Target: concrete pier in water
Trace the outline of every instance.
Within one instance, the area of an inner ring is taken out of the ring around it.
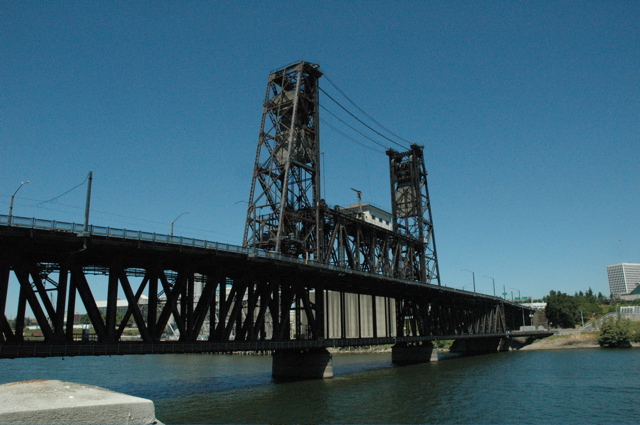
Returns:
[[[318,349],[314,350],[278,350],[273,353],[272,358],[272,377],[279,379],[324,379],[333,377],[332,355],[325,349]]]
[[[155,417],[155,407],[151,400],[135,397],[94,386],[53,380],[33,380],[0,385],[0,424],[7,424],[150,424],[159,423]]]
[[[455,340],[450,349],[451,352],[459,353],[466,355],[486,354],[504,351],[508,351],[511,345],[511,340],[499,337],[479,337],[477,338],[461,339]]]
[[[413,345],[397,344],[392,347],[392,362],[396,364],[410,364],[434,362],[438,362],[438,354],[437,349],[431,342],[425,342]]]

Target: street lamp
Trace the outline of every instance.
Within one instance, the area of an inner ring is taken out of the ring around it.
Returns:
[[[488,276],[484,275],[486,276],[482,276],[484,277],[492,279],[493,283],[493,293],[494,297],[496,296],[495,287],[495,279],[492,277]]]
[[[183,212],[171,222],[171,230],[170,235],[173,236],[174,232],[174,223],[182,216],[186,214],[189,214],[189,212]]]
[[[473,290],[474,294],[476,292],[475,279],[475,274],[474,272],[469,270],[464,269],[460,271],[464,271],[472,273],[473,285]]]
[[[14,201],[15,196],[21,188],[24,185],[30,183],[30,181],[28,180],[24,182],[21,182],[20,186],[18,187],[11,197],[10,202],[9,215],[8,220],[8,224],[11,225],[12,221],[12,216]]]

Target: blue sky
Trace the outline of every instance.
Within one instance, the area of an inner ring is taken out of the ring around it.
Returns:
[[[14,215],[83,222],[86,185],[50,202],[94,173],[91,224],[167,233],[174,218],[187,211],[175,224],[175,234],[241,244],[250,185],[268,72],[299,59],[319,63],[324,74],[372,117],[404,139],[424,145],[442,282],[459,288],[470,283],[473,269],[478,292],[491,293],[491,275],[498,287],[539,298],[553,289],[571,293],[589,288],[608,295],[606,264],[640,261],[640,166],[640,3],[628,1],[545,2],[385,1],[315,2],[4,2],[0,4],[0,212],[8,213],[10,197],[22,181],[30,180],[15,197]],[[329,204],[348,205],[357,202],[352,186],[363,191],[363,201],[389,208],[388,164],[384,149],[356,135],[358,144],[324,125],[320,133],[324,160],[324,196]],[[335,96],[337,91],[325,77],[320,87]],[[320,102],[335,113],[340,110],[325,97]],[[321,111],[322,120],[337,125],[330,115]]]

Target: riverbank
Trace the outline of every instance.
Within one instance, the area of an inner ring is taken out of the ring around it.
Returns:
[[[524,346],[519,350],[545,350],[568,349],[601,348],[600,347],[597,341],[599,332],[572,332],[574,333],[559,334],[553,335],[549,337],[537,340],[531,344]]]
[[[518,350],[548,350],[571,349],[600,348],[597,341],[599,332],[576,332],[553,335],[549,337],[537,340],[531,344],[524,346]],[[328,348],[328,351],[333,354],[356,354],[379,353],[390,353],[392,349],[390,344],[385,346],[366,346],[358,347]],[[448,348],[438,350],[442,354],[449,354]]]
[[[575,332],[553,335],[549,337],[535,341],[531,344],[524,346],[520,350],[545,350],[574,349],[601,348],[598,342],[599,331],[595,331],[593,332]],[[640,348],[640,344],[636,343],[632,343],[632,348]]]

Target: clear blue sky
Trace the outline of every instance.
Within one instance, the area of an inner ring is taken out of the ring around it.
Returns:
[[[91,224],[169,233],[170,223],[182,212],[189,211],[175,223],[175,234],[241,244],[248,197],[267,77],[271,70],[301,59],[320,64],[322,71],[360,107],[401,137],[425,146],[442,283],[459,288],[472,282],[469,270],[475,271],[477,291],[491,293],[491,275],[498,285],[540,298],[552,289],[572,293],[589,288],[608,295],[606,264],[640,261],[640,3],[631,1],[493,2],[438,1],[232,2],[0,2],[0,212],[7,215],[10,197],[22,180],[32,181],[17,193],[13,215],[82,222],[86,185],[46,203],[82,182],[90,170],[94,173]],[[383,149],[356,135],[359,145],[324,125],[320,134],[324,159],[324,196],[329,204],[349,205],[357,202],[352,186],[363,191],[363,201],[389,208],[388,163]],[[328,93],[338,93],[324,78],[320,84]],[[325,97],[320,101],[335,113],[340,110]],[[337,125],[323,109],[322,119]]]

